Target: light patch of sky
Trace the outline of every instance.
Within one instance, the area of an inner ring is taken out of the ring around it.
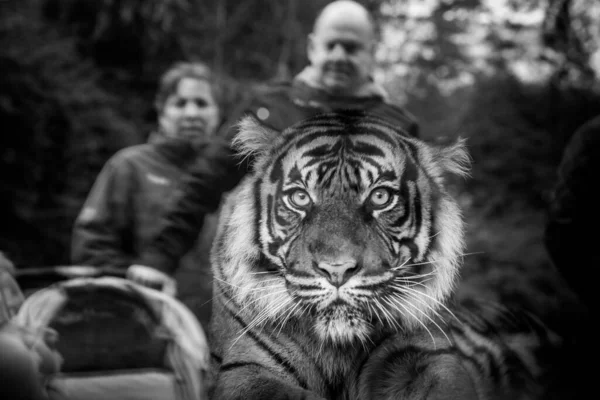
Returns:
[[[514,3],[514,0],[481,0],[481,5],[484,10],[488,11],[487,15],[493,22],[501,24],[507,22],[518,25],[528,27],[537,27],[542,23],[545,16],[545,10],[547,7],[547,1],[542,1],[534,7],[521,6],[517,11],[512,7],[510,3]]]
[[[376,56],[379,67],[374,77],[389,86],[394,84],[406,89],[420,81],[412,75],[420,74],[427,82],[436,86],[441,93],[449,95],[455,90],[471,85],[475,80],[476,74],[493,74],[498,65],[504,65],[520,79],[529,82],[534,82],[546,78],[549,67],[544,62],[540,62],[538,37],[531,34],[539,32],[539,27],[544,18],[544,9],[539,7],[522,8],[518,10],[510,7],[509,0],[481,0],[481,6],[469,9],[461,7],[450,8],[441,16],[445,21],[456,22],[459,32],[445,33],[456,46],[463,60],[448,60],[448,64],[454,63],[451,68],[436,67],[434,71],[415,67],[418,62],[438,60],[437,64],[442,63],[441,59],[446,56],[435,45],[436,36],[440,33],[431,18],[442,3],[452,3],[452,0],[397,0],[386,2],[382,7],[382,14],[388,17],[387,22],[382,28],[382,41]],[[509,50],[498,50],[490,39],[490,33],[503,42],[514,44]],[[516,25],[521,27],[517,34],[507,25]],[[498,63],[499,58],[504,58],[503,62]]]
[[[381,10],[384,15],[394,16],[398,17],[404,15],[414,19],[423,18],[429,18],[433,13],[440,3],[440,0],[402,0],[398,1],[383,2]]]

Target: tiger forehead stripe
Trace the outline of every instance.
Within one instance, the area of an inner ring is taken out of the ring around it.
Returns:
[[[358,125],[365,130],[364,134],[374,136],[385,142],[393,148],[397,148],[399,144],[403,144],[411,148],[411,153],[416,154],[416,149],[404,134],[398,131],[392,126],[387,124],[383,124],[379,121],[374,121],[366,120]]]
[[[343,116],[339,114],[334,113],[326,114],[328,113],[313,117],[303,122],[299,123],[298,126],[312,126],[319,125],[317,126],[326,125],[336,126],[344,123],[343,120],[348,120],[354,118],[351,116]]]
[[[337,127],[334,129],[310,129],[308,132],[300,130],[301,129],[294,131],[304,134],[297,141],[294,148],[301,148],[312,143],[315,139],[329,138],[333,139],[337,138],[341,136],[343,132],[342,128]]]
[[[355,152],[365,155],[372,156],[385,157],[385,153],[381,149],[380,147],[375,145],[372,143],[357,140],[352,144],[354,144],[351,149]]]
[[[310,144],[317,139],[327,139],[325,138],[337,139],[341,137],[345,137],[356,138],[360,136],[363,136],[371,138],[371,140],[376,139],[384,142],[390,147],[395,149],[398,145],[398,140],[401,136],[400,134],[391,130],[383,130],[373,125],[358,124],[341,127],[336,126],[335,129],[311,129],[309,132],[295,131],[304,133],[304,135],[298,138],[295,147],[300,148]]]
[[[358,140],[354,141],[350,140],[337,140],[331,143],[320,144],[313,148],[310,148],[300,155],[303,157],[313,157],[320,158],[330,156],[334,156],[342,150],[356,154],[359,154],[365,156],[372,156],[385,157],[385,154],[380,147],[368,142]]]
[[[276,157],[272,164],[271,172],[269,175],[269,180],[273,183],[279,181],[282,176],[281,174],[283,170],[282,165],[283,165],[283,161],[286,157],[289,152],[290,148],[293,148],[293,143],[286,143],[278,149],[279,153]]]
[[[347,125],[349,121],[355,120],[357,116],[347,116],[343,117],[339,115],[333,114],[322,114],[322,115],[313,117],[309,120],[304,122],[300,122],[296,127],[301,130],[307,129],[311,129],[323,127],[330,128],[343,127]]]
[[[368,134],[372,135],[377,132],[389,138],[394,149],[401,149],[406,155],[406,167],[407,169],[405,179],[414,180],[416,179],[416,174],[418,169],[416,165],[419,159],[417,146],[407,137],[395,131],[391,125],[383,124],[378,124],[375,122],[368,121],[361,124],[361,126],[368,130]]]

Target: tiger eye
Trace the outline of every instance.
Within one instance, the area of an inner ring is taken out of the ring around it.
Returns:
[[[381,207],[386,205],[390,201],[391,195],[389,190],[384,188],[378,188],[373,190],[369,196],[369,201],[372,206],[377,207]]]
[[[307,192],[303,190],[299,189],[293,192],[290,197],[291,202],[295,205],[299,207],[306,207],[311,204],[311,199]]]

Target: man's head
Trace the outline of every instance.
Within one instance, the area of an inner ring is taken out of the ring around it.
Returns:
[[[374,66],[375,36],[375,30],[373,21],[368,11],[361,4],[348,0],[339,0],[329,4],[324,8],[316,19],[312,34],[308,37],[308,57],[311,64],[316,70],[318,83],[326,90],[334,94],[347,95],[352,95],[369,80]]]
[[[158,121],[161,132],[166,136],[184,138],[193,140],[208,135],[212,135],[216,130],[219,120],[219,109],[210,71],[206,65],[199,63],[191,63],[184,62],[176,64],[162,75],[155,100],[155,107],[158,114]]]

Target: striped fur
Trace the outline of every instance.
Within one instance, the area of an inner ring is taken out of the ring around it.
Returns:
[[[213,308],[212,335],[213,359],[218,372],[214,399],[308,398],[355,399],[384,398],[427,398],[426,393],[444,393],[444,386],[456,386],[461,398],[490,398],[491,389],[471,389],[481,372],[467,361],[465,372],[444,366],[464,365],[469,346],[463,339],[489,342],[495,352],[494,340],[457,323],[444,306],[454,287],[464,246],[462,217],[459,208],[444,188],[444,174],[467,175],[469,159],[462,141],[441,150],[411,137],[377,118],[359,113],[342,113],[317,116],[297,124],[282,132],[271,132],[249,118],[242,121],[235,142],[241,154],[254,159],[254,171],[226,199],[212,253],[216,297]],[[399,358],[398,362],[389,360],[388,354],[409,354],[414,356]],[[421,363],[429,366],[422,375],[413,373]]]

